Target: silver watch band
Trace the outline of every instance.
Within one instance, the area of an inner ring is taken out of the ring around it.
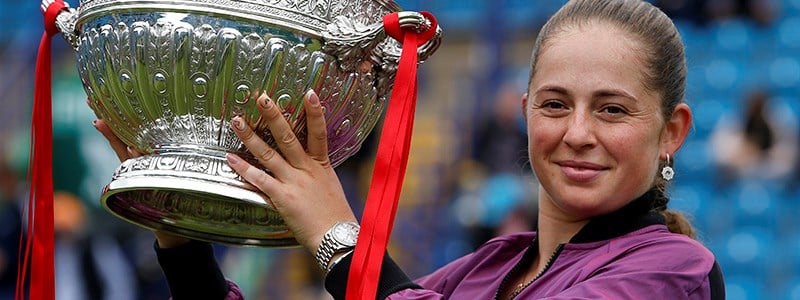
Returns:
[[[325,233],[318,249],[315,254],[315,257],[318,264],[323,271],[327,271],[329,265],[332,257],[337,253],[345,252],[354,248],[356,238],[358,234],[359,227],[357,223],[353,222],[338,222]]]

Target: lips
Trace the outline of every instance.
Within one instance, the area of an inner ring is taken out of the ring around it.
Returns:
[[[570,161],[560,161],[555,163],[560,166],[560,168],[565,177],[572,181],[579,182],[587,182],[591,181],[597,177],[608,168],[604,166],[588,162],[578,161]]]

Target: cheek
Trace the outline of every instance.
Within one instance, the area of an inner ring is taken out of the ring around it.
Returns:
[[[649,131],[633,130],[634,131],[617,132],[609,135],[609,140],[605,143],[606,147],[621,165],[627,165],[629,169],[628,173],[644,176],[643,178],[648,178],[647,174],[653,174],[658,165],[659,139],[658,133]]]
[[[555,146],[560,140],[556,129],[552,126],[547,126],[542,123],[528,123],[532,125],[527,126],[528,134],[528,140],[529,152],[532,156],[535,154],[540,154]]]

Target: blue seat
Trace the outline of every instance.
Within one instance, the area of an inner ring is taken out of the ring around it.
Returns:
[[[788,16],[792,16],[800,14],[800,1],[798,0],[781,0],[782,4],[781,6],[783,15]]]
[[[794,274],[800,267],[800,230],[793,228],[788,232],[784,232],[779,238],[778,244],[776,246],[781,250],[776,254],[780,257],[778,259],[783,263],[785,270],[791,274]],[[800,276],[799,272],[797,276]]]
[[[746,19],[740,18],[734,18],[728,20],[711,23],[709,30],[712,36],[712,48],[714,52],[718,54],[723,53],[735,54],[740,55],[747,54],[751,51],[754,25]]]
[[[788,89],[792,90],[796,89],[799,84],[800,86],[800,61],[797,57],[789,55],[787,54],[776,58],[770,62],[768,72],[769,86],[773,89],[779,91]]]
[[[773,299],[798,300],[800,300],[800,276],[795,275],[789,278],[783,282],[775,292]]]
[[[726,293],[726,300],[742,300],[765,299],[766,292],[762,282],[759,282],[758,278],[747,274],[738,274],[731,276],[727,273],[724,277]]]
[[[749,82],[749,75],[753,66],[744,57],[736,55],[719,55],[698,67],[702,68],[705,81],[703,82],[706,86],[708,94],[725,99],[729,99],[733,100],[739,98],[746,88],[745,83]]]
[[[777,46],[785,50],[800,49],[800,30],[797,29],[800,28],[800,16],[793,16],[782,20],[776,25],[777,35]]]
[[[780,210],[778,209],[779,199],[776,194],[778,192],[767,183],[756,182],[751,180],[743,180],[733,183],[727,193],[727,197],[735,208],[734,212],[735,224],[738,226],[765,226],[775,228],[778,223]]]
[[[691,137],[685,141],[681,151],[674,158],[675,160],[676,182],[693,181],[700,181],[703,183],[707,183],[712,179],[712,175],[716,172],[711,158],[708,147],[708,140],[700,137],[696,138]]]
[[[706,209],[709,204],[707,201],[711,196],[710,188],[702,184],[689,184],[687,185],[678,185],[673,188],[670,194],[670,207],[673,209],[679,210],[694,218],[699,216],[703,216],[707,213]]]
[[[719,119],[725,115],[731,113],[732,108],[735,105],[731,105],[732,100],[728,99],[724,99],[711,96],[698,101],[689,101],[689,104],[692,106],[694,129],[697,138],[702,139],[707,139],[713,131]]]
[[[508,27],[515,29],[522,29],[526,30],[540,26],[546,22],[567,0],[529,1],[531,0],[506,0],[504,1],[487,1],[494,5],[501,5],[501,13],[503,20]]]
[[[757,278],[761,278],[768,277],[770,269],[778,262],[780,249],[779,248],[772,228],[749,226],[747,227],[738,227],[733,230],[727,235],[710,243],[709,246],[715,254],[726,275],[745,274]]]

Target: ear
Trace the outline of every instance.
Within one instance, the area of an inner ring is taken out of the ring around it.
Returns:
[[[692,121],[692,113],[690,107],[684,103],[679,103],[674,109],[670,118],[666,123],[661,138],[661,159],[666,159],[666,154],[674,155],[682,145],[686,138],[691,127]]]
[[[527,108],[528,98],[528,94],[527,92],[522,95],[521,108],[523,119],[527,126]]]

